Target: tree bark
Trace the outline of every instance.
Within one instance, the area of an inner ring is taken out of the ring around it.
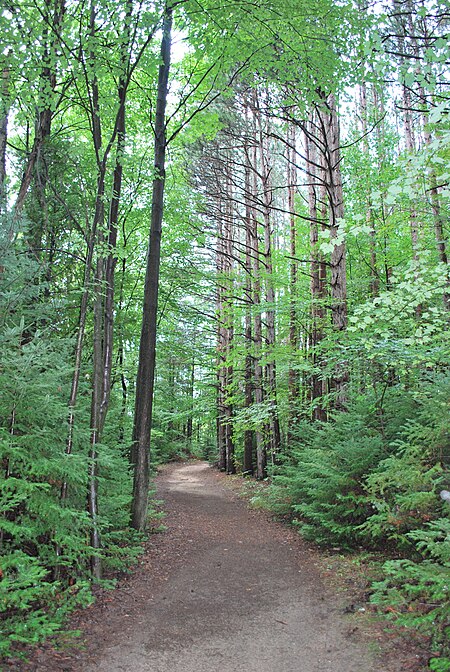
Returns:
[[[325,162],[325,182],[328,195],[330,239],[332,243],[338,237],[340,221],[344,219],[344,208],[342,178],[340,166],[340,131],[335,96],[331,94],[326,97],[323,107],[318,109],[323,129],[323,135]],[[347,289],[346,266],[346,245],[345,241],[334,244],[330,262],[330,286],[332,325],[335,333],[344,332],[347,327]],[[333,379],[333,385],[335,392],[335,406],[337,410],[345,410],[347,401],[348,363],[343,360],[336,363]]]
[[[10,69],[7,65],[2,68],[0,100],[0,215],[6,210],[7,197],[6,180],[6,154],[8,127],[8,122],[10,103],[9,85],[10,75]]]
[[[109,405],[111,387],[114,327],[114,303],[117,233],[119,206],[122,188],[123,166],[123,155],[125,148],[126,120],[125,107],[127,92],[127,70],[129,62],[130,44],[130,24],[132,12],[132,4],[128,1],[125,19],[125,36],[122,45],[121,65],[122,70],[117,91],[118,101],[118,112],[116,118],[115,128],[117,137],[115,163],[113,178],[113,186],[108,217],[108,253],[104,266],[104,290],[102,357],[102,380],[98,417],[99,425],[98,429],[100,436],[103,430]]]
[[[250,149],[249,142],[245,140],[244,147],[244,189],[245,211],[245,297],[246,304],[245,317],[245,370],[244,374],[245,380],[245,408],[250,409],[253,403],[253,364],[252,321],[251,308],[253,304],[252,285],[252,251],[253,247],[252,230],[251,179]],[[248,428],[244,433],[243,473],[248,474],[253,474],[254,470],[253,448],[254,440],[254,431]],[[247,127],[249,120],[249,108],[247,100],[245,100],[245,117]]]
[[[366,198],[366,223],[368,224],[370,232],[369,234],[370,238],[369,244],[370,248],[370,280],[371,296],[376,297],[379,293],[379,279],[377,259],[377,241],[375,228],[373,220],[371,197],[370,191]],[[368,116],[367,93],[367,86],[364,81],[359,87],[360,95],[360,113],[362,129],[362,135],[363,137],[362,144],[363,151],[368,160],[370,157],[368,139]]]
[[[150,438],[152,416],[154,380],[156,355],[156,336],[161,234],[164,202],[166,143],[166,128],[165,115],[166,111],[171,48],[172,12],[171,8],[166,8],[163,23],[163,35],[161,45],[161,63],[159,70],[155,125],[155,152],[151,220],[144,291],[144,299],[137,379],[132,450],[131,455],[134,471],[132,514],[131,525],[138,530],[144,530],[146,525],[148,501],[149,478]]]
[[[224,231],[222,217],[222,207],[220,199],[218,199],[217,216],[217,237],[216,260],[217,286],[216,310],[217,320],[217,430],[218,466],[221,471],[225,471],[227,464],[227,449],[225,401],[227,380],[226,365],[226,338],[224,295],[224,286],[223,282],[224,268]]]
[[[41,102],[42,108],[38,115],[33,145],[27,160],[14,207],[15,215],[19,216],[23,208],[26,196],[33,178],[36,165],[41,159],[46,138],[50,136],[52,118],[54,113],[53,101],[56,84],[56,74],[55,65],[52,69],[48,65],[44,65],[41,72]],[[45,0],[45,9],[46,19],[44,23],[44,30],[48,31],[48,23],[52,22],[52,36],[46,43],[44,60],[56,62],[56,51],[65,9],[65,0],[56,0],[51,19],[50,18],[52,0]]]
[[[255,206],[251,211],[251,231],[250,235],[253,264],[253,303],[255,307],[254,318],[254,400],[256,408],[263,403],[264,398],[263,381],[263,371],[261,363],[263,344],[261,307],[261,280],[259,234],[258,221]],[[258,427],[255,433],[256,447],[256,479],[263,480],[267,474],[267,459],[266,440],[264,428]],[[256,120],[254,111],[256,100],[256,94],[254,91],[252,100],[253,116],[252,125],[253,147],[251,161],[253,172],[252,188],[253,192],[253,198],[257,199],[258,189],[258,150]]]
[[[259,171],[262,190],[262,204],[264,228],[264,254],[265,292],[267,305],[266,312],[266,328],[267,362],[265,368],[267,387],[267,397],[269,405],[270,419],[267,429],[268,439],[268,445],[273,461],[280,449],[281,439],[277,402],[276,369],[274,350],[276,341],[275,320],[275,293],[273,279],[272,246],[272,219],[271,214],[273,195],[271,176],[271,168],[267,143],[267,135],[264,131],[258,97],[256,97],[255,113],[258,131]]]
[[[325,314],[324,304],[326,287],[325,288],[326,276],[322,278],[323,262],[319,247],[319,216],[320,194],[323,190],[323,177],[320,168],[320,162],[317,150],[314,124],[312,119],[305,129],[306,170],[308,177],[308,206],[310,222],[310,281],[311,303],[311,325],[310,340],[311,354],[310,358],[313,366],[313,372],[310,378],[310,396],[312,404],[312,416],[314,420],[326,420],[326,413],[322,403],[323,389],[323,382],[320,372],[322,363],[318,351],[318,347],[324,335],[323,331]]]
[[[297,177],[296,160],[296,139],[295,124],[290,124],[287,134],[288,158],[287,176],[288,182],[288,200],[289,222],[290,252],[291,259],[289,284],[290,290],[289,340],[292,356],[292,361],[295,362],[297,357],[298,343],[297,290],[298,262],[296,261],[297,239],[296,226],[295,197]],[[290,426],[298,417],[299,377],[298,372],[291,366],[288,373],[289,383]]]

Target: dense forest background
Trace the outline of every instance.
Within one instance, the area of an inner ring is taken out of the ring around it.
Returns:
[[[17,643],[35,643],[58,629],[70,609],[90,602],[92,581],[105,581],[138,556],[148,517],[149,466],[185,455],[208,458],[225,471],[270,481],[263,504],[290,516],[303,535],[320,544],[378,552],[385,556],[384,578],[374,586],[372,599],[402,623],[432,637],[431,670],[448,671],[450,535],[449,331],[450,283],[448,260],[450,193],[449,4],[439,0],[393,0],[387,4],[321,0],[204,1],[90,0],[2,1],[0,67],[0,431],[1,488],[0,553],[1,654],[8,655]]]

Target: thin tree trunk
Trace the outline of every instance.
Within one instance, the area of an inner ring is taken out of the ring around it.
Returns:
[[[40,161],[45,141],[50,135],[52,118],[54,113],[53,102],[56,85],[56,52],[63,18],[65,10],[65,0],[57,0],[54,5],[52,18],[50,19],[52,0],[45,0],[45,11],[46,19],[44,23],[45,30],[49,31],[46,24],[52,22],[52,37],[49,42],[43,59],[53,63],[51,69],[47,64],[43,68],[41,74],[41,95],[43,108],[39,113],[37,121],[33,146],[27,160],[14,207],[15,215],[19,216],[23,208],[26,196],[32,181],[36,164]]]
[[[95,277],[93,286],[94,304],[93,362],[90,427],[90,439],[87,506],[91,521],[91,546],[93,550],[91,557],[91,569],[94,579],[99,580],[101,576],[101,560],[99,556],[100,542],[100,534],[98,526],[98,460],[97,447],[100,437],[100,404],[102,393],[102,372],[103,358],[102,343],[103,321],[103,290],[104,270],[101,252],[104,242],[103,232],[106,160],[106,155],[100,160],[102,144],[102,133],[100,113],[98,80],[95,74],[96,55],[92,51],[90,58],[94,73],[91,82],[92,105],[91,110],[92,136],[95,153],[97,160],[97,188],[93,226],[96,230],[99,252],[97,257]],[[96,11],[95,0],[91,1],[90,17],[90,35],[94,35],[96,31]]]
[[[188,396],[189,412],[187,420],[186,437],[189,449],[190,451],[192,446],[193,426],[194,404],[194,397],[195,375],[195,344],[196,340],[194,335],[192,345],[193,349],[192,356],[190,363],[190,368],[188,390]]]
[[[8,128],[8,121],[10,105],[9,83],[10,77],[10,68],[6,65],[2,70],[0,101],[0,216],[6,209],[7,199],[6,176],[6,155]]]
[[[98,581],[101,577],[101,560],[98,554],[100,547],[100,536],[98,524],[98,462],[97,445],[100,439],[100,403],[102,392],[102,349],[103,315],[102,285],[103,281],[103,261],[100,256],[97,261],[97,266],[94,290],[95,299],[94,306],[94,331],[93,354],[92,395],[91,404],[89,465],[88,474],[88,509],[91,520],[91,532],[90,536],[91,546],[94,551],[91,555],[91,568],[92,576]]]
[[[251,180],[250,149],[249,144],[247,141],[244,146],[245,158],[245,181],[244,185],[245,213],[245,297],[246,304],[245,317],[245,346],[246,350],[245,363],[245,405],[247,409],[250,409],[253,403],[253,382],[252,331],[252,321],[251,308],[253,303],[252,288],[252,251],[253,247],[252,232],[252,209],[250,197],[251,193]],[[253,452],[254,434],[253,430],[247,429],[244,433],[243,473],[248,474],[253,474],[254,468]],[[249,110],[247,101],[245,101],[245,116],[248,127],[249,114]]]
[[[448,266],[447,243],[444,231],[445,222],[443,213],[441,207],[437,183],[437,177],[433,168],[429,175],[429,188],[428,190],[432,212],[437,250],[440,262]],[[428,112],[426,108],[422,111],[423,139],[426,146],[430,146],[432,142],[432,138],[431,133],[428,127]],[[447,279],[447,285],[448,289],[443,293],[443,301],[446,309],[450,311],[450,279]],[[426,100],[424,88],[420,84],[419,91],[424,104]]]
[[[122,186],[123,167],[122,163],[125,146],[125,135],[126,131],[125,108],[127,89],[127,67],[129,58],[130,40],[130,23],[132,12],[132,4],[128,1],[125,22],[125,38],[122,44],[122,54],[121,61],[122,73],[119,80],[118,91],[118,102],[119,106],[116,121],[117,138],[115,164],[113,179],[113,186],[108,219],[108,255],[105,262],[104,281],[104,303],[102,357],[102,381],[101,394],[99,400],[99,435],[103,430],[109,405],[112,373],[114,323],[114,299],[117,235],[118,217]]]
[[[155,177],[153,183],[151,222],[144,293],[144,302],[139,354],[139,362],[137,378],[132,453],[132,462],[134,466],[133,500],[132,505],[132,527],[139,530],[145,529],[147,516],[149,481],[150,437],[153,403],[153,397],[156,351],[156,335],[161,233],[164,199],[166,144],[166,128],[165,117],[167,98],[171,48],[172,10],[166,7],[163,25],[163,34],[161,46],[161,63],[159,71],[155,126]]]
[[[261,306],[261,279],[259,239],[258,232],[259,227],[256,210],[253,206],[251,213],[251,231],[253,266],[253,303],[255,307],[254,320],[254,400],[256,407],[262,404],[264,399],[263,380],[263,372],[261,361],[263,344]],[[256,479],[263,480],[267,474],[267,459],[266,440],[264,428],[258,428],[255,433],[256,445]],[[252,186],[254,199],[257,199],[258,189],[257,178],[258,170],[258,153],[256,119],[255,115],[256,93],[253,92],[252,109],[253,107],[252,133],[254,140],[251,162],[253,170],[253,182]]]
[[[321,115],[324,130],[325,162],[325,178],[329,204],[330,237],[332,242],[336,239],[339,233],[339,225],[344,217],[344,209],[342,179],[340,165],[340,142],[339,121],[334,94],[330,94],[319,111]],[[333,329],[338,333],[347,330],[347,291],[346,268],[346,247],[345,242],[334,244],[330,262],[330,287],[332,318]],[[348,363],[340,360],[336,365],[333,377],[333,386],[336,392],[335,407],[339,410],[345,410],[347,401]]]
[[[224,347],[226,360],[225,371],[225,428],[226,450],[226,470],[229,475],[236,472],[234,457],[233,418],[232,394],[234,373],[231,359],[233,346],[234,332],[233,297],[233,258],[234,252],[233,237],[234,233],[233,218],[233,202],[232,179],[230,163],[227,156],[225,165],[226,183],[226,201],[224,227],[224,274],[223,281],[225,293],[225,313],[224,317],[225,327],[224,331],[225,339]]]
[[[267,391],[270,408],[270,422],[268,428],[268,444],[273,460],[279,451],[281,443],[280,429],[277,405],[276,370],[274,351],[276,339],[275,324],[275,294],[273,280],[272,249],[272,228],[271,213],[273,194],[271,179],[271,167],[269,163],[269,149],[267,145],[267,136],[264,132],[258,98],[257,97],[255,110],[258,129],[258,143],[260,176],[263,193],[264,248],[265,288],[267,306],[266,313],[266,328],[267,358],[266,368]]]
[[[290,254],[291,258],[289,283],[290,291],[289,341],[292,354],[292,361],[295,362],[297,358],[298,342],[297,289],[298,263],[296,260],[297,241],[295,203],[295,197],[297,177],[296,160],[296,134],[294,124],[290,124],[287,134],[288,154],[288,165],[287,169],[288,189],[289,231],[290,241]],[[299,377],[298,371],[291,366],[288,373],[289,385],[289,391],[290,417],[289,424],[291,429],[293,424],[298,417]],[[289,431],[289,438],[291,438],[291,431]]]
[[[310,222],[310,281],[311,303],[311,330],[310,339],[311,353],[310,357],[314,369],[310,379],[311,388],[310,393],[313,408],[312,417],[316,420],[325,420],[326,416],[321,399],[323,395],[323,382],[320,374],[321,360],[318,351],[318,346],[323,338],[324,314],[324,280],[321,276],[322,257],[319,247],[318,225],[319,221],[318,196],[323,187],[323,180],[319,174],[319,161],[315,136],[314,124],[312,120],[305,129],[306,169],[308,177],[308,206]]]
[[[217,315],[217,436],[218,458],[218,466],[221,471],[225,471],[227,464],[227,448],[225,403],[227,378],[226,365],[226,344],[225,307],[224,266],[225,254],[224,247],[225,243],[224,232],[224,228],[222,218],[222,203],[218,198],[217,209],[217,238],[216,261],[217,285],[216,313]]]

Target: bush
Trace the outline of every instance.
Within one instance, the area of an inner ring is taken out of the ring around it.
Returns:
[[[390,616],[395,618],[400,625],[415,628],[420,632],[431,637],[433,650],[441,651],[441,656],[433,660],[430,666],[433,671],[446,672],[450,669],[450,519],[441,518],[425,525],[424,529],[411,531],[406,535],[414,545],[420,558],[414,561],[406,559],[389,561],[384,564],[385,579],[374,584],[373,603],[390,609]]]
[[[365,420],[358,409],[336,415],[333,422],[322,425],[318,424],[298,428],[304,437],[301,443],[291,448],[290,456],[284,463],[275,469],[271,497],[276,510],[294,513],[295,523],[304,536],[320,544],[339,544],[348,548],[357,543],[359,538],[358,525],[362,523],[370,512],[368,500],[363,488],[363,481],[366,475],[377,466],[381,458],[385,456],[383,440],[375,430],[368,430]]]

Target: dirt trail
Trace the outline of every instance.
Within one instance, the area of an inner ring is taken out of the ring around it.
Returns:
[[[349,625],[331,596],[327,595],[311,557],[294,534],[256,512],[252,512],[225,487],[205,462],[171,467],[159,480],[158,494],[165,500],[165,508],[169,511],[167,535],[163,535],[158,557],[168,559],[167,571],[152,578],[150,562],[148,583],[136,587],[138,594],[127,593],[125,603],[116,603],[104,616],[101,641],[95,653],[91,645],[89,658],[78,669],[89,672],[369,672],[374,669],[366,651],[345,636]],[[171,537],[175,538],[175,557],[170,557]]]
[[[84,648],[52,649],[50,644],[35,652],[33,660],[26,664],[12,665],[8,670],[28,672],[373,672],[380,669],[369,655],[364,644],[356,642],[350,634],[355,624],[323,584],[312,553],[295,532],[269,518],[265,513],[251,510],[224,483],[225,477],[202,462],[166,466],[157,479],[158,496],[165,501],[167,533],[151,536],[140,565],[130,578],[121,581],[117,589],[100,595],[96,604],[80,613],[73,625],[83,631]]]

